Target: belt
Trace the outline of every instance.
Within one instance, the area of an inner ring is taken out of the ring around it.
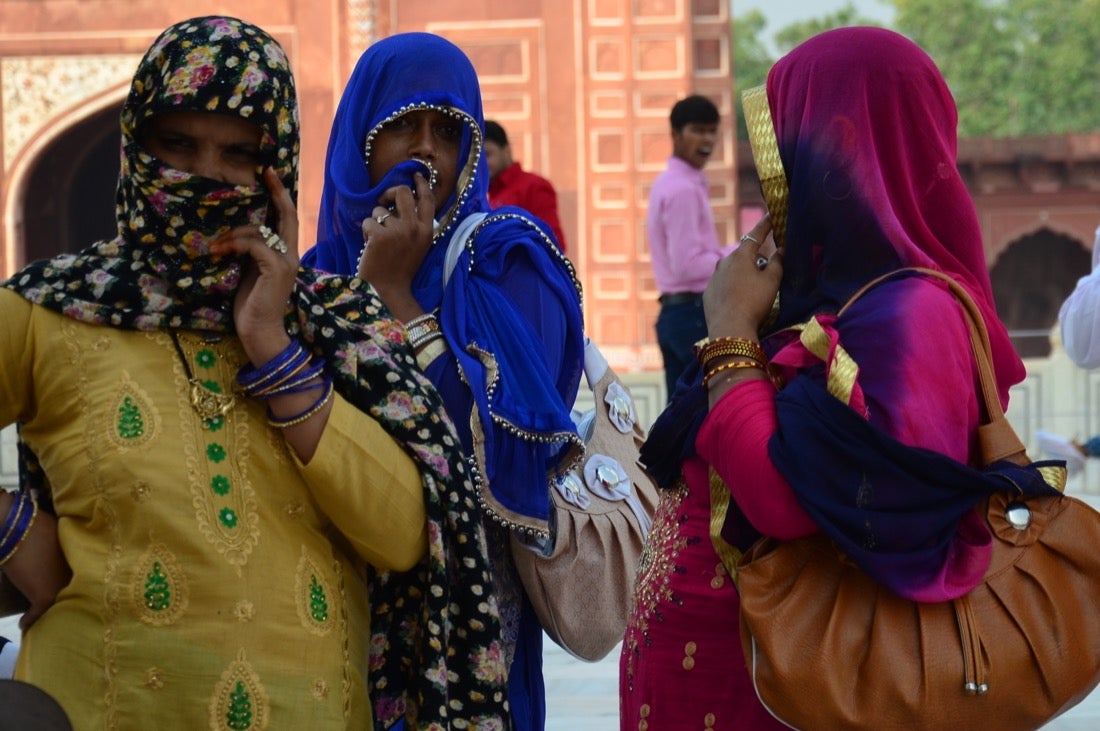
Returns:
[[[658,301],[663,305],[668,306],[682,304],[694,304],[702,302],[702,294],[693,292],[678,292],[680,293],[663,294],[658,297]]]

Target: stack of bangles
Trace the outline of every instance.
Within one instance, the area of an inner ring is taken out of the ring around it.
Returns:
[[[299,414],[287,418],[275,417],[268,407],[268,424],[277,428],[286,428],[301,424],[322,410],[331,398],[333,391],[333,380],[324,373],[324,359],[312,357],[296,338],[292,340],[289,346],[271,360],[257,369],[250,364],[243,367],[238,371],[237,382],[246,396],[259,399],[269,399],[277,396],[321,390],[321,394],[312,405]]]
[[[425,313],[406,322],[404,326],[407,340],[414,351],[418,351],[431,342],[444,337],[438,321],[434,313]]]
[[[709,388],[714,378],[723,373],[746,368],[759,369],[767,372],[767,358],[760,343],[742,338],[725,337],[711,338],[707,337],[697,342],[694,347],[694,353],[701,365],[704,373],[702,380],[703,388]]]
[[[0,566],[6,564],[15,554],[28,534],[37,516],[38,508],[37,504],[29,492],[23,491],[13,495],[13,501],[6,518],[0,531]]]

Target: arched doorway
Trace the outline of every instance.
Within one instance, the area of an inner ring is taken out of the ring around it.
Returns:
[[[994,296],[999,316],[1009,329],[1014,345],[1021,356],[1027,358],[1049,356],[1051,349],[1049,337],[1052,328],[1056,325],[1061,304],[1072,291],[1078,279],[1090,271],[1090,254],[1074,239],[1044,228],[1015,242],[1003,253],[990,271]]]
[[[116,230],[114,215],[115,190],[119,172],[119,109],[113,105],[78,122],[50,143],[38,157],[29,175],[24,197],[23,228],[25,237],[22,249],[25,262],[51,257],[60,253],[77,251],[98,240],[113,237]]]

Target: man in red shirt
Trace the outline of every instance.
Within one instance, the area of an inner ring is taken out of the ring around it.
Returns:
[[[557,195],[551,183],[543,177],[523,170],[519,162],[513,160],[506,132],[496,121],[485,120],[484,149],[491,178],[488,194],[490,202],[494,208],[507,205],[523,208],[548,225],[562,251],[566,251],[566,244],[557,210]]]

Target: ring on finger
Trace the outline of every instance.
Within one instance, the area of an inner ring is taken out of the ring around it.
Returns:
[[[759,256],[756,260],[756,265],[759,270],[762,270],[766,268],[769,262],[769,258],[763,256]]]
[[[266,225],[261,225],[258,230],[259,234],[265,240],[265,244],[270,248],[280,254],[285,254],[289,251],[286,243],[278,234],[274,232]]]
[[[384,223],[391,215],[390,213],[385,213],[378,215],[375,219],[379,225],[383,225]]]
[[[746,241],[750,241],[757,245],[761,242],[750,234],[745,234],[740,238],[740,242],[743,243]]]

